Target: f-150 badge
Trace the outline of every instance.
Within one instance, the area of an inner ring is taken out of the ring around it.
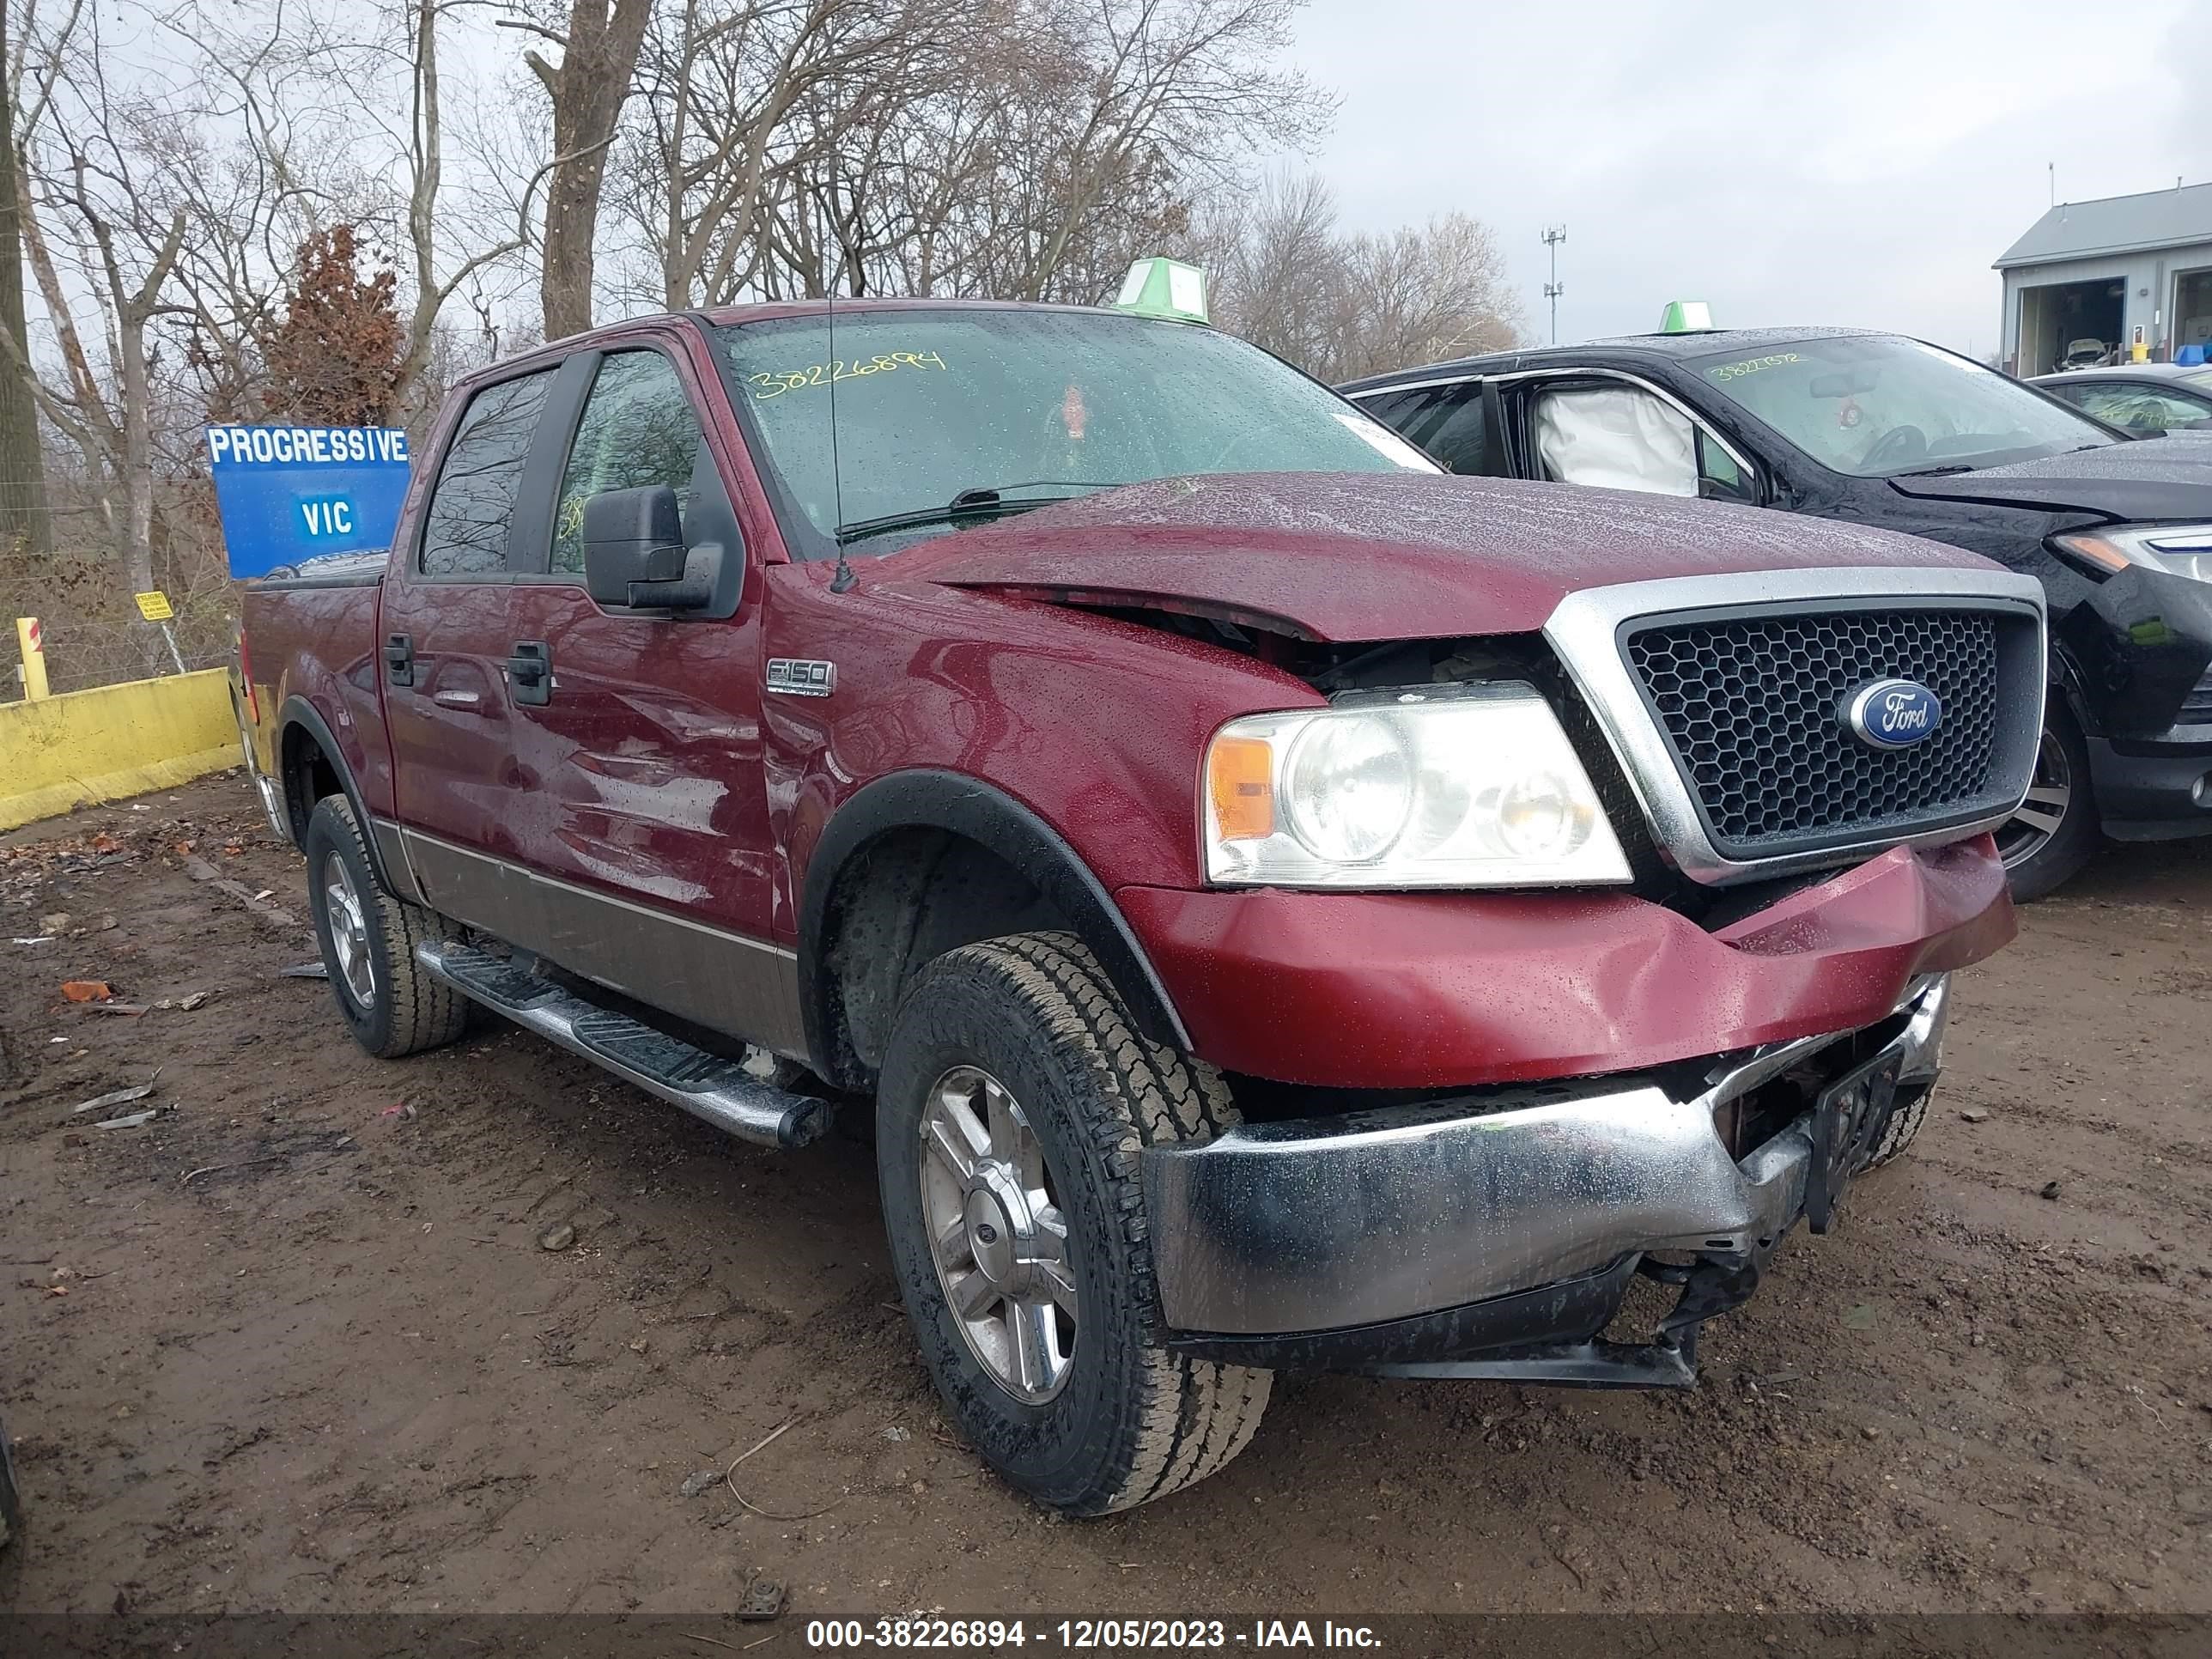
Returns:
[[[767,689],[769,692],[803,696],[827,696],[834,690],[836,679],[835,663],[824,660],[770,659],[767,665]]]

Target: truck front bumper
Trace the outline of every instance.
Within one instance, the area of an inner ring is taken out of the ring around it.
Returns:
[[[1948,975],[1917,979],[1887,1018],[1864,1030],[1802,1038],[1642,1074],[1502,1087],[1455,1099],[1319,1119],[1245,1125],[1200,1146],[1152,1148],[1144,1154],[1144,1181],[1164,1311],[1182,1347],[1249,1364],[1387,1368],[1540,1344],[1588,1343],[1611,1319],[1638,1263],[1659,1252],[1686,1258],[1656,1273],[1686,1285],[1680,1328],[1747,1298],[1780,1238],[1806,1214],[1810,1182],[1818,1211],[1838,1179],[1831,1111],[1813,1105],[1844,1081],[1879,1070],[1899,1110],[1934,1084],[1949,1002]],[[1771,1132],[1739,1158],[1723,1138],[1724,1126],[1770,1125]],[[1619,1382],[1621,1376],[1567,1376],[1550,1380]]]

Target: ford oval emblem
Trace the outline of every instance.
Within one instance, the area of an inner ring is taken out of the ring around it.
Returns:
[[[1900,678],[1883,678],[1863,685],[1848,698],[1841,712],[1842,725],[1863,743],[1879,750],[1899,750],[1917,744],[1934,734],[1942,718],[1942,704],[1934,692],[1920,684]]]

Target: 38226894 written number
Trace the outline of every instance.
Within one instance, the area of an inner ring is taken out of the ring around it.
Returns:
[[[869,359],[818,363],[792,370],[758,373],[747,376],[756,402],[765,401],[805,388],[828,386],[833,382],[905,368],[931,367],[944,372],[949,367],[936,351],[881,353]]]

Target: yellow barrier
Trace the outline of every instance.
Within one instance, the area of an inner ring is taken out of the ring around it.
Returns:
[[[241,752],[224,669],[214,669],[170,678],[137,681],[0,706],[0,831],[66,811],[81,804],[115,799],[167,787],[241,763]]]

